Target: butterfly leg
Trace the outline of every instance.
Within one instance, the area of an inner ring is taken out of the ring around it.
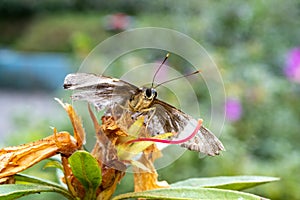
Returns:
[[[140,112],[142,113],[149,112],[153,112],[149,115],[151,116],[147,119],[146,125],[146,129],[148,129],[149,124],[152,119],[154,116],[156,111],[156,107],[152,107],[150,108],[144,109]]]
[[[112,108],[111,109],[111,113],[114,118],[118,120],[122,120],[120,119],[124,116],[126,116],[126,114],[130,112],[130,109],[125,106],[124,106],[120,104],[114,104],[116,105]]]
[[[126,111],[130,111],[128,110],[130,109],[120,104],[117,104],[117,106]]]

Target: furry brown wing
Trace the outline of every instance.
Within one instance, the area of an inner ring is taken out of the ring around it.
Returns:
[[[155,113],[153,117],[150,122],[150,128],[158,133],[169,132],[177,132],[178,134],[175,139],[187,138],[193,132],[198,122],[190,116],[186,114],[174,107],[164,102],[159,100],[155,100],[152,107],[155,107]],[[211,156],[218,155],[220,151],[224,151],[225,149],[223,145],[217,137],[213,133],[203,126],[202,125],[200,129],[195,137],[188,141],[181,144],[180,146],[187,148],[190,150],[200,152]]]
[[[64,89],[73,90],[78,90],[72,95],[72,99],[77,100],[82,100],[87,101],[95,106],[98,110],[102,110],[113,106],[117,104],[124,105],[126,101],[130,98],[130,96],[134,94],[138,88],[135,86],[119,79],[87,73],[73,73],[67,75],[64,82]]]

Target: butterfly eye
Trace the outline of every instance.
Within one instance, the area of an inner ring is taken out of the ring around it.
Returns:
[[[151,98],[152,96],[152,90],[149,88],[147,88],[145,92],[145,94],[147,98]]]
[[[145,91],[145,97],[149,99],[154,99],[157,95],[157,93],[155,89],[153,88],[147,88]]]

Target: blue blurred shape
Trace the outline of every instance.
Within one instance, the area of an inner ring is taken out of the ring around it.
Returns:
[[[71,70],[71,60],[69,55],[64,53],[35,52],[20,52],[7,49],[0,49],[0,88],[9,89],[36,90],[54,90],[62,87],[64,78]]]

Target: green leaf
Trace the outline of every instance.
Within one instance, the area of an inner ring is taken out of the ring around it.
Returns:
[[[35,184],[46,185],[54,187],[61,189],[62,189],[66,190],[65,189],[64,187],[54,182],[44,179],[43,179],[36,177],[24,174],[18,174],[14,175],[15,180],[18,182],[34,183]]]
[[[98,188],[102,181],[101,170],[96,159],[89,153],[85,151],[76,151],[68,160],[70,164],[72,171],[74,175],[80,182],[84,187],[86,190],[86,197],[87,199],[91,198],[95,198],[96,190]]]
[[[234,199],[253,200],[261,200],[262,198],[256,195],[251,194],[247,193],[229,190],[218,189],[212,188],[201,188],[186,187],[182,188],[173,188],[163,189],[151,190],[140,192],[128,193],[119,195],[113,198],[112,200],[118,200],[132,198],[140,198],[155,199],[184,200],[207,199],[215,199],[230,200]]]
[[[201,178],[194,178],[178,182],[171,184],[171,187],[187,187],[185,186],[196,187],[217,188],[223,189],[238,190],[242,190],[253,187],[263,184],[280,180],[280,179],[275,177],[257,176],[220,176],[222,177]]]
[[[73,199],[71,195],[68,193],[66,193],[59,189],[55,187],[42,185],[34,184],[7,184],[5,185],[0,185],[0,200],[11,200],[19,198],[23,196],[24,196],[37,193],[46,192],[54,192],[59,193],[63,195],[69,199]]]
[[[63,167],[61,163],[62,162],[60,162],[56,160],[52,160],[48,161],[44,166],[43,169],[48,168],[55,168],[59,169],[63,171]]]

